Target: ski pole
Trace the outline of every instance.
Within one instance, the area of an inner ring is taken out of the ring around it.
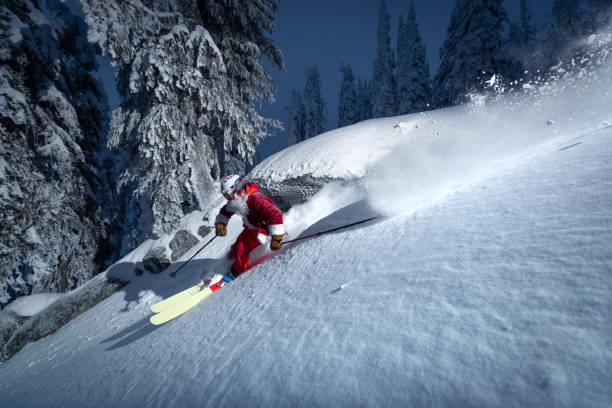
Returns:
[[[214,240],[217,236],[215,235],[201,248],[194,254],[182,265],[175,271],[169,274],[170,278],[175,278],[176,274],[185,266],[199,253]]]
[[[287,241],[283,242],[283,245],[287,244],[292,243],[314,237],[318,236],[332,232],[342,229],[348,228],[352,226],[358,225],[378,218],[381,216],[375,216],[370,218],[339,227],[332,229],[313,234],[302,237]]]

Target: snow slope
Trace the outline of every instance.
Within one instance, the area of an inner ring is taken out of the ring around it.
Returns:
[[[595,72],[585,80],[566,79],[542,88],[541,94],[501,99],[426,114],[376,120],[328,133],[275,155],[255,170],[257,176],[283,177],[311,173],[347,177],[346,181],[326,187],[309,202],[288,212],[286,222],[292,237],[382,213],[385,218],[287,247],[177,320],[158,327],[148,324],[150,304],[196,282],[202,276],[227,269],[223,256],[241,226],[234,217],[229,225],[230,237],[216,240],[174,280],[146,274],[49,337],[27,346],[12,359],[0,365],[0,393],[7,406],[92,407],[111,406],[134,407],[338,406],[389,406],[610,407],[612,403],[612,124],[610,76]],[[127,257],[110,272],[119,274],[137,259]],[[361,148],[367,138],[381,143]],[[346,161],[341,149],[354,155]]]

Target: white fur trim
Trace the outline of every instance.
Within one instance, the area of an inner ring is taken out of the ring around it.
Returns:
[[[221,214],[218,214],[215,220],[215,224],[219,222],[220,222],[226,225],[228,224],[229,219],[225,216]]]
[[[265,245],[268,243],[268,239],[269,237],[264,234],[258,232],[257,239],[260,243],[260,244]]]
[[[284,225],[282,224],[277,224],[273,225],[270,225],[268,229],[270,235],[284,235],[285,233]]]
[[[252,229],[259,229],[259,228],[251,224],[248,220],[249,219],[245,217],[244,216],[242,220],[244,225],[246,225],[247,228]]]

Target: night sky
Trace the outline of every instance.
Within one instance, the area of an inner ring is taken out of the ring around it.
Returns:
[[[276,44],[283,53],[287,70],[284,75],[273,69],[269,69],[279,87],[274,105],[265,104],[260,110],[265,116],[278,119],[285,123],[287,118],[286,107],[290,104],[291,90],[296,89],[302,92],[305,81],[305,70],[316,65],[321,71],[322,92],[327,105],[328,114],[327,129],[337,128],[337,108],[341,77],[339,67],[341,62],[350,64],[356,77],[371,78],[376,49],[376,35],[380,0],[280,0],[280,6],[276,16],[276,28],[272,36]],[[445,38],[455,0],[414,0],[419,31],[425,44],[432,77],[436,74],[439,63],[438,55]],[[386,0],[391,22],[391,45],[395,52],[399,15],[403,15],[405,20],[408,13],[410,0]],[[532,19],[534,26],[539,27],[550,19],[552,0],[531,0],[530,5],[534,15]],[[260,160],[285,147],[287,137],[282,131],[275,136],[267,137],[258,148]],[[519,21],[519,0],[504,0],[511,21]]]

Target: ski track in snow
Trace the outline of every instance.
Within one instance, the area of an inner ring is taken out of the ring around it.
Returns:
[[[0,391],[9,406],[121,406],[125,407],[202,406],[497,406],[511,407],[608,406],[612,401],[612,323],[612,254],[608,245],[612,240],[612,131],[594,131],[569,150],[557,150],[576,142],[565,142],[539,156],[527,158],[410,215],[403,215],[292,245],[178,319],[160,327],[150,326],[148,306],[154,301],[146,290],[141,292],[144,301],[125,302],[120,292],[48,337],[25,347],[17,356],[0,366]],[[168,290],[168,294],[193,282],[198,272],[193,265]],[[327,217],[329,223],[361,214],[359,204]],[[163,286],[169,283],[150,277],[129,286]],[[225,249],[221,241],[211,253],[221,255]]]

